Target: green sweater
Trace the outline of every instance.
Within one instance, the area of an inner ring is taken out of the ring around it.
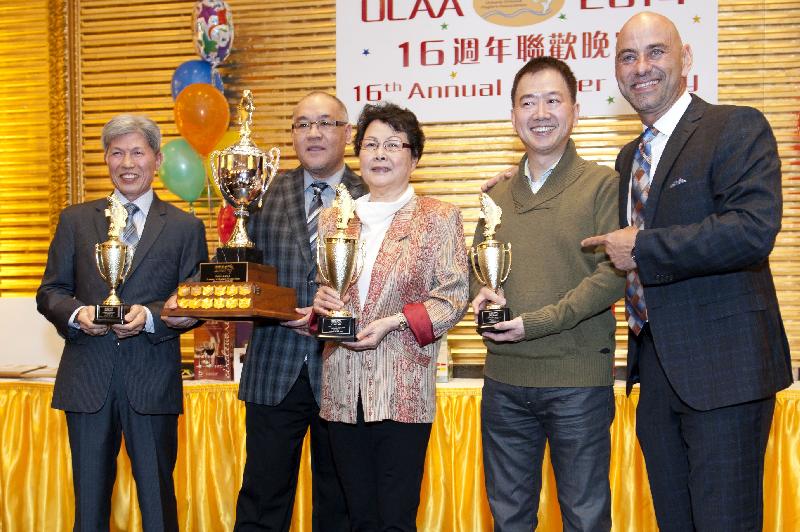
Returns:
[[[612,267],[603,249],[581,249],[580,241],[589,236],[607,233],[618,228],[618,175],[609,168],[580,158],[571,139],[560,161],[537,194],[532,193],[524,171],[528,158],[523,156],[516,176],[495,186],[489,194],[502,209],[502,217],[494,239],[512,244],[511,272],[503,288],[512,317],[522,316],[526,339],[516,343],[498,343],[484,339],[488,352],[485,365],[485,375],[497,381],[518,386],[539,387],[576,387],[609,385],[613,383],[612,365],[615,348],[615,321],[611,306],[624,295],[625,277]],[[476,228],[475,245],[483,240],[483,221]],[[481,287],[472,275],[472,294]]]

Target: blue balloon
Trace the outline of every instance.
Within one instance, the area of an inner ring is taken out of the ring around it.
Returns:
[[[174,100],[186,86],[196,83],[202,83],[211,84],[224,94],[224,86],[220,74],[214,69],[210,63],[202,60],[193,60],[182,63],[176,70],[173,75],[171,84],[172,96]]]

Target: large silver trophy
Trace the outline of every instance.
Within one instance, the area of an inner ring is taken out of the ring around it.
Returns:
[[[95,306],[95,316],[94,323],[103,324],[125,324],[124,317],[128,312],[130,307],[122,302],[116,292],[117,287],[125,280],[131,268],[134,248],[122,242],[120,236],[127,224],[128,213],[123,204],[113,194],[107,197],[108,205],[104,212],[109,221],[108,240],[102,243],[95,244],[95,260],[99,274],[110,288],[109,296],[100,304]]]
[[[249,215],[249,207],[255,203],[261,208],[263,197],[279,168],[280,151],[276,146],[265,152],[258,148],[251,139],[252,117],[255,110],[251,90],[244,90],[238,109],[238,117],[240,125],[240,137],[237,143],[221,151],[211,152],[210,159],[213,179],[225,199],[235,210],[236,224],[230,238],[216,253],[219,261],[247,261],[257,263],[262,262],[262,253],[248,237],[245,227],[245,221]]]
[[[480,197],[481,207],[481,216],[484,220],[484,240],[470,250],[470,259],[475,275],[479,282],[497,293],[509,275],[511,266],[511,243],[502,243],[494,239],[496,228],[501,222],[502,210],[487,194],[482,193]],[[500,322],[510,320],[510,309],[501,305],[489,303],[478,314],[478,333],[495,332],[494,325]]]
[[[201,263],[199,281],[187,281],[179,284],[177,292],[178,309],[164,310],[164,316],[186,316],[227,320],[235,319],[272,318],[291,320],[298,319],[295,289],[277,285],[277,271],[273,266],[262,264],[263,252],[257,248],[246,232],[245,221],[249,216],[249,210],[256,205],[261,208],[264,195],[278,171],[280,152],[276,146],[265,152],[258,148],[251,139],[253,114],[255,110],[251,91],[245,89],[237,110],[240,127],[240,138],[235,144],[210,155],[213,179],[226,201],[235,209],[236,225],[230,238],[216,251],[216,262]]]
[[[333,288],[341,298],[348,288],[358,277],[363,266],[363,243],[359,244],[358,238],[347,236],[346,230],[355,210],[355,203],[344,185],[339,183],[336,190],[336,199],[333,207],[338,211],[337,216],[336,230],[332,235],[317,239],[317,264],[319,273],[324,283]],[[347,310],[331,311],[329,316],[320,316],[318,326],[318,338],[339,341],[354,341],[356,333],[356,319]]]

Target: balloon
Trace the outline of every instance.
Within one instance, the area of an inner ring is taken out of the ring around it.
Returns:
[[[186,139],[198,153],[204,156],[210,153],[214,147],[220,140],[228,128],[230,117],[229,106],[224,96],[210,84],[196,83],[188,86],[182,90],[175,101],[174,114],[177,127],[182,137]]]
[[[216,66],[225,60],[230,53],[234,35],[233,20],[230,8],[225,0],[198,0],[194,7],[193,27],[195,46],[198,53],[203,59]]]
[[[184,200],[190,202],[195,201],[203,191],[206,183],[204,166],[201,157],[196,153],[185,139],[179,138],[169,142],[162,147],[163,161],[159,173],[160,179],[169,190]]]
[[[221,242],[226,243],[230,238],[236,223],[236,218],[234,214],[234,209],[229,205],[225,204],[220,206],[217,218],[217,230]]]
[[[222,93],[224,93],[224,86],[220,75],[210,63],[200,60],[193,60],[182,63],[173,73],[171,87],[173,100],[175,99],[186,86],[197,83],[211,84]]]
[[[221,139],[214,147],[212,151],[220,151],[236,143],[239,139],[239,131],[235,129],[231,129],[226,132]],[[209,180],[211,184],[211,188],[218,197],[222,197],[221,193],[218,188],[212,177],[212,168],[210,162],[210,155],[204,158],[207,174],[209,176]]]

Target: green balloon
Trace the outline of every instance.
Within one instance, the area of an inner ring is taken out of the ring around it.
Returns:
[[[205,188],[205,167],[202,159],[186,140],[182,138],[178,138],[169,142],[162,147],[163,161],[159,173],[160,179],[171,192],[188,202],[193,202],[199,197]]]

